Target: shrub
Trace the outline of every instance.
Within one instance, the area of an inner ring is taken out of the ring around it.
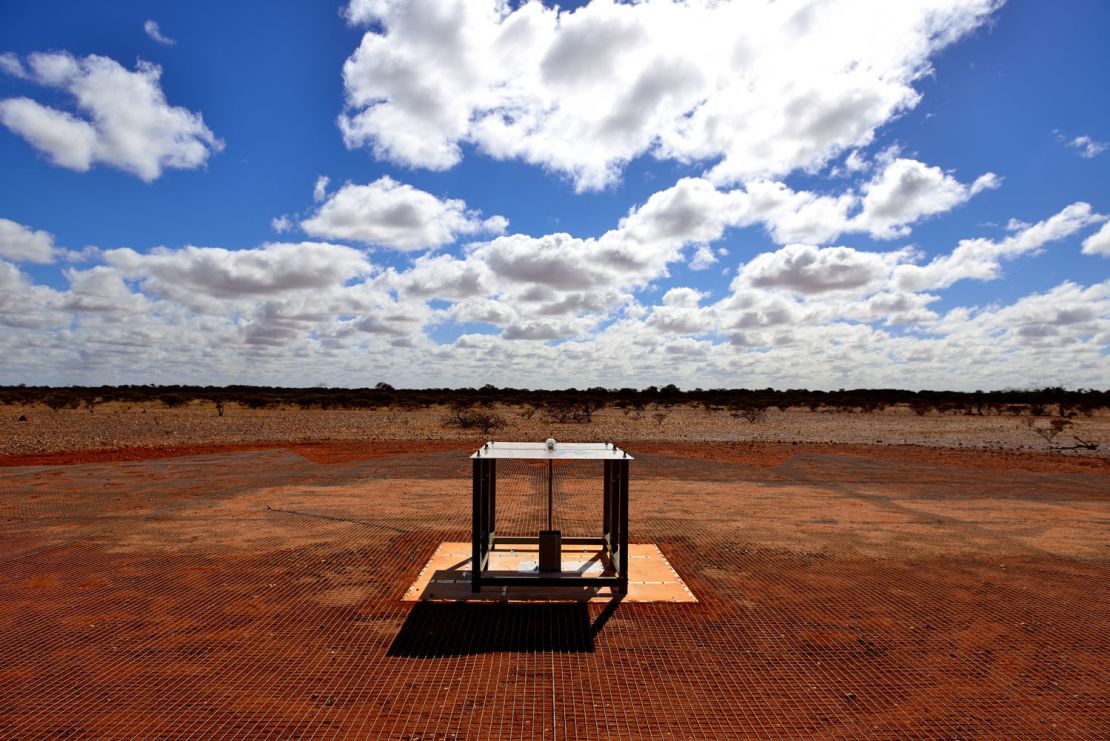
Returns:
[[[45,396],[41,401],[51,409],[56,412],[63,408],[74,409],[78,408],[80,404],[80,399],[77,395],[67,392],[58,392]]]
[[[1027,427],[1050,443],[1066,428],[1073,424],[1070,420],[1063,418],[1055,418],[1049,421],[1048,427],[1038,427],[1033,419],[1026,419],[1025,423]]]
[[[588,398],[575,400],[567,399],[556,399],[548,401],[541,407],[542,417],[546,422],[559,424],[574,423],[587,423],[592,422],[592,414],[603,407],[603,403],[598,400]]]
[[[933,402],[923,401],[916,401],[911,404],[911,409],[919,416],[923,416],[928,412],[935,408]]]
[[[734,418],[743,418],[753,425],[757,422],[764,421],[767,417],[767,406],[762,404],[754,403],[738,403],[731,406],[730,415]]]
[[[466,405],[456,405],[444,419],[444,425],[453,426],[463,430],[478,429],[484,434],[488,434],[493,430],[504,426],[504,418],[488,409],[476,409]]]
[[[160,398],[161,402],[168,408],[179,408],[187,405],[190,401],[190,397],[184,394],[163,394]]]

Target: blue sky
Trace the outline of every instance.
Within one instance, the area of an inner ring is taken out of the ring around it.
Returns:
[[[0,291],[0,348],[10,360],[0,372],[5,383],[222,383],[569,386],[606,385],[994,388],[1043,384],[1107,386],[1110,331],[1110,146],[1110,55],[1104,50],[1110,7],[1100,2],[964,2],[908,3],[880,13],[854,2],[747,4],[717,9],[696,3],[538,5],[358,0],[352,3],[8,3],[0,27]]]

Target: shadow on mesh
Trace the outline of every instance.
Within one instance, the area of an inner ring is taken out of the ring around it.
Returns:
[[[532,604],[505,603],[469,604],[416,603],[413,607],[387,652],[389,656],[416,658],[431,658],[503,652],[520,652],[592,653],[594,649],[594,632],[586,603]]]

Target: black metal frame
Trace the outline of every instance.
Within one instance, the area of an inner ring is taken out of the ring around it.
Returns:
[[[608,555],[614,574],[605,576],[543,575],[488,575],[489,553],[498,545],[539,544],[539,536],[497,536],[496,531],[496,457],[472,458],[472,553],[471,592],[480,592],[482,586],[529,586],[612,587],[617,592],[626,593],[628,582],[628,497],[629,459],[604,460],[603,517],[603,535],[599,537],[564,537],[562,543],[570,545],[598,545]]]

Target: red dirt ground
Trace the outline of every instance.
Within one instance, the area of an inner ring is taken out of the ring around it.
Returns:
[[[863,446],[742,444],[632,445],[632,540],[657,543],[697,596],[699,604],[415,605],[400,598],[439,542],[468,538],[469,465],[458,443],[398,443],[187,448],[98,452],[6,460],[0,482],[0,737],[179,738],[741,738],[901,739],[908,738],[1102,739],[1110,733],[1110,481],[1104,461],[1053,456]],[[536,506],[526,497],[501,511],[504,529],[534,529]],[[585,483],[566,487],[564,531],[585,526],[575,515],[590,490]]]

